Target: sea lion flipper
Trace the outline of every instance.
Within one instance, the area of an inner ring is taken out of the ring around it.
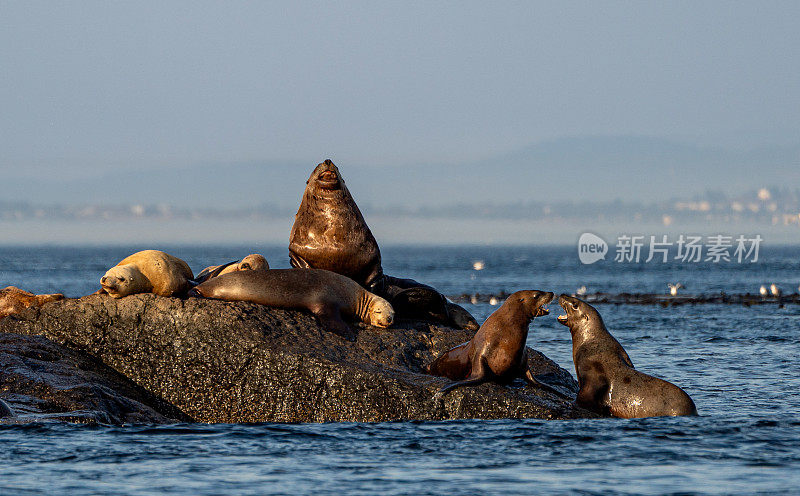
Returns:
[[[478,385],[486,381],[486,375],[476,377],[472,377],[461,381],[455,382],[443,387],[436,393],[435,397],[441,397],[448,393],[454,389],[461,387],[467,386]]]
[[[632,368],[635,368],[630,358],[627,353],[623,348],[621,351],[621,357],[626,364]]]
[[[572,400],[573,398],[570,396],[565,394],[554,387],[540,381],[534,377],[530,369],[526,369],[525,373],[523,377],[528,384],[544,389],[566,399]]]
[[[226,268],[240,261],[236,260],[214,267],[209,267],[205,269],[193,279],[196,284],[204,282],[209,279],[216,277]]]
[[[321,325],[325,328],[341,336],[348,341],[355,341],[356,335],[352,328],[347,323],[342,320],[340,312],[332,308],[326,307],[313,312],[319,320]]]
[[[292,268],[300,268],[307,269],[312,267],[304,258],[299,255],[295,253],[290,251],[290,264]]]
[[[480,327],[475,318],[465,309],[459,305],[456,304],[449,301],[445,301],[445,307],[449,320],[456,328],[473,331],[477,331]]]
[[[486,368],[487,370],[486,358],[482,356],[476,361],[470,374],[467,378],[461,381],[454,382],[442,388],[436,393],[436,397],[441,397],[456,388],[481,384],[487,380],[487,375]]]
[[[576,402],[578,406],[599,412],[605,414],[608,407],[606,399],[610,385],[607,376],[601,373],[585,374],[579,382],[581,386],[578,394],[576,398]]]

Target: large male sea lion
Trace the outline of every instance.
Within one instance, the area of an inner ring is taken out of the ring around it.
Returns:
[[[393,323],[394,311],[388,301],[367,291],[352,280],[339,274],[324,270],[273,269],[266,271],[246,271],[234,272],[213,278],[195,287],[189,292],[189,296],[199,296],[230,301],[247,301],[273,307],[309,310],[318,318],[323,326],[345,337],[352,337],[352,330],[342,319],[342,315],[357,317],[367,323],[381,327],[388,327]]]
[[[107,271],[101,279],[101,292],[105,292],[114,298],[118,298],[137,293],[151,293],[162,296],[171,296],[185,293],[191,286],[190,282],[193,278],[192,272],[188,265],[182,260],[159,250],[146,250],[132,254]]]
[[[661,416],[696,415],[698,411],[689,395],[676,385],[635,370],[628,355],[617,340],[610,334],[596,309],[579,299],[562,294],[559,299],[559,305],[567,312],[556,319],[570,329],[573,346],[573,358],[580,388],[576,402],[580,406],[602,414],[623,418],[633,418]]]
[[[451,302],[433,288],[410,279],[399,279],[383,274],[379,247],[349,191],[337,167],[328,159],[316,167],[309,178],[291,231],[289,248],[291,265],[297,268],[312,268],[329,270],[349,277],[372,292],[389,300],[396,308],[400,316],[429,318],[462,328],[473,330],[478,328],[477,322],[466,310]]]
[[[491,314],[469,342],[457,346],[442,354],[425,369],[427,373],[446,377],[457,382],[448,385],[439,390],[438,395],[444,394],[455,388],[479,384],[490,380],[502,383],[508,383],[520,377],[531,384],[546,388],[563,396],[563,393],[541,383],[534,378],[528,366],[526,342],[530,323],[535,317],[546,315],[550,312],[544,307],[555,297],[552,292],[527,290],[513,293],[495,312]]]
[[[54,294],[46,294],[38,295],[25,291],[13,286],[8,286],[0,291],[0,319],[12,314],[18,313],[27,308],[34,306],[40,306],[46,303],[63,299],[64,295],[60,293]]]
[[[257,254],[251,254],[244,257],[242,260],[230,262],[226,264],[206,267],[194,278],[194,282],[199,284],[211,278],[232,272],[249,270],[264,271],[270,268],[266,259],[263,255]]]

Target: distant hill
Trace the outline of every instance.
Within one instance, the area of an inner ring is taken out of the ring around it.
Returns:
[[[607,201],[614,200],[656,202],[675,197],[685,198],[710,190],[731,192],[751,189],[764,185],[800,185],[800,146],[763,148],[744,152],[696,146],[663,139],[625,136],[568,138],[542,143],[487,159],[456,165],[420,164],[393,164],[388,157],[385,163],[372,165],[339,163],[333,156],[358,202],[368,209],[370,205],[412,205],[427,206],[490,203],[504,204],[531,201]],[[263,162],[238,164],[201,165],[187,169],[127,170],[57,181],[46,178],[22,179],[9,170],[0,186],[0,197],[5,201],[26,201],[41,204],[105,203],[110,204],[167,204],[179,207],[210,206],[223,209],[267,205],[285,209],[299,204],[305,181],[316,163]]]

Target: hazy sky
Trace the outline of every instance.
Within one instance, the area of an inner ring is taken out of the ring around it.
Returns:
[[[800,122],[800,2],[634,2],[628,3],[392,2],[297,3],[237,2],[0,2],[0,168],[14,173],[72,175],[99,168],[185,167],[200,164],[289,159],[315,163],[329,155],[341,163],[382,166],[399,163],[452,163],[486,157],[562,136],[603,135],[639,135],[665,137],[698,144],[743,149],[767,145],[797,145]]]

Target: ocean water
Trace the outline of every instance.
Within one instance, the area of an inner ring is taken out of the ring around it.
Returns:
[[[19,426],[0,426],[0,494],[604,494],[800,494],[800,306],[689,305],[665,308],[659,306],[597,305],[610,330],[626,349],[638,369],[678,384],[693,397],[701,416],[692,418],[610,419],[555,421],[523,420],[380,423],[87,426],[43,423]],[[757,263],[690,264],[681,262],[625,264],[603,261],[586,267],[580,264],[574,247],[485,247],[437,248],[385,247],[383,253],[385,272],[429,283],[449,295],[535,289],[570,292],[585,284],[590,292],[666,292],[668,282],[682,282],[686,293],[756,293],[761,285],[775,282],[786,292],[796,292],[800,281],[800,247],[764,247]],[[11,284],[36,292],[62,292],[71,298],[95,291],[103,271],[142,246],[98,248],[56,247],[0,248],[0,288]],[[289,266],[286,247],[168,247],[158,247],[185,259],[195,271],[254,252],[264,253],[274,268]],[[528,343],[574,374],[569,331],[554,320],[560,309],[551,303],[551,315],[534,321]],[[467,306],[481,322],[496,307],[480,304]],[[482,271],[473,270],[475,260],[486,264]]]

